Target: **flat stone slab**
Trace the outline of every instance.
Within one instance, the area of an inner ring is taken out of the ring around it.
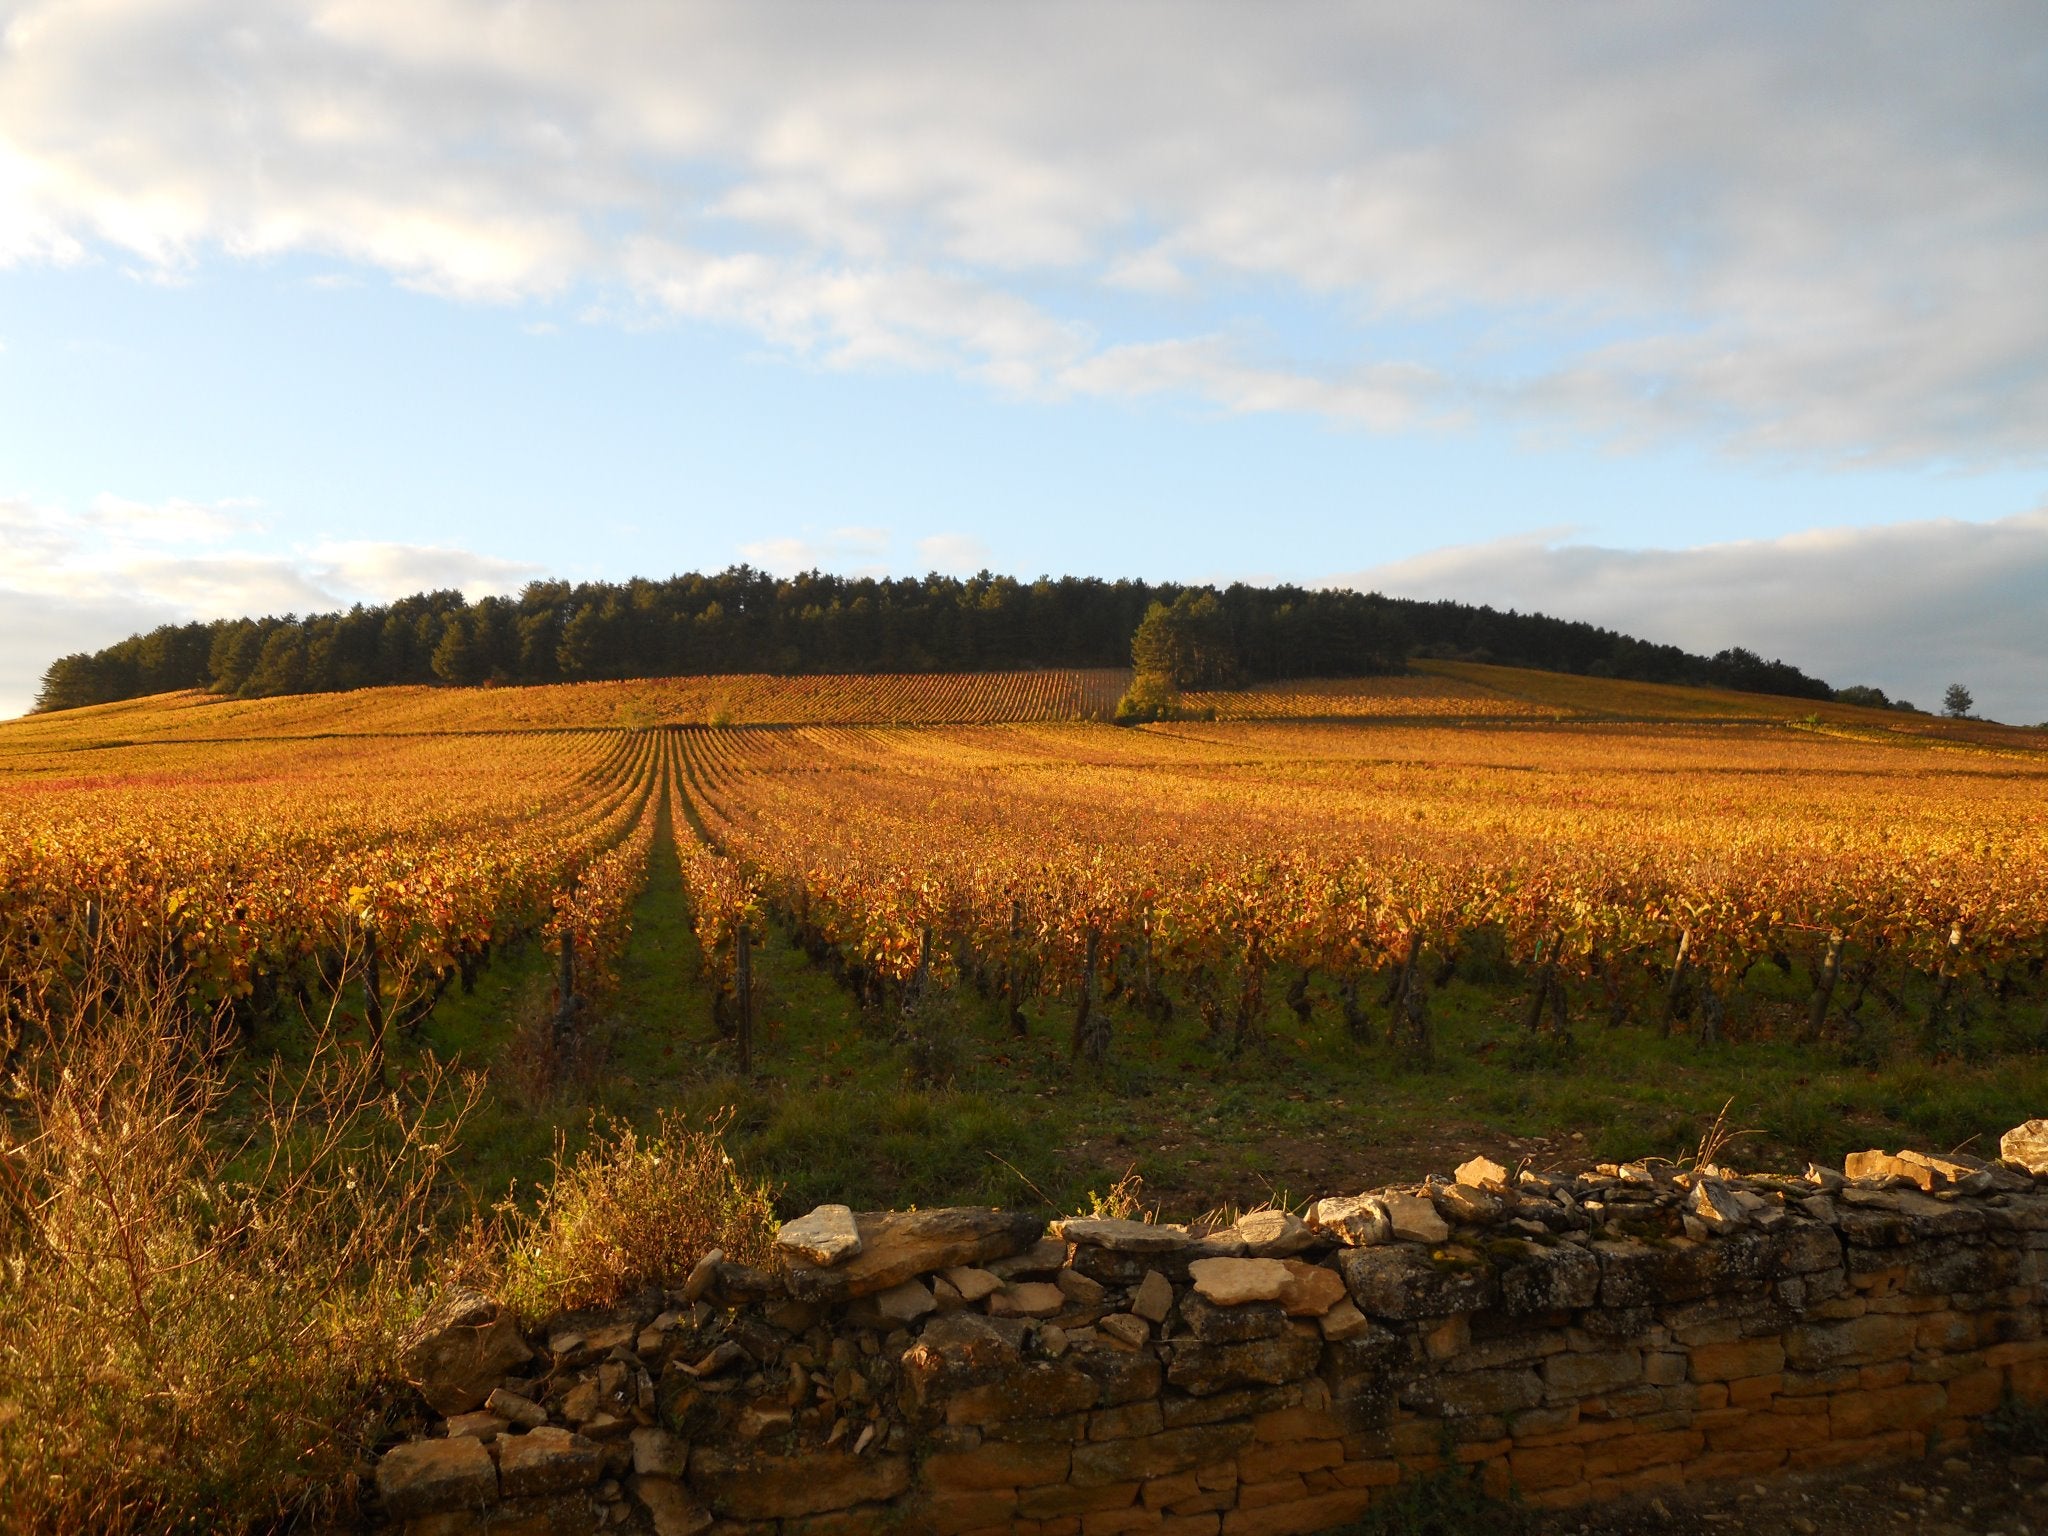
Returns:
[[[854,1214],[848,1206],[837,1204],[823,1204],[804,1216],[781,1226],[776,1239],[778,1247],[805,1262],[822,1267],[830,1267],[860,1254],[864,1245]]]
[[[1347,1287],[1342,1277],[1332,1269],[1300,1260],[1291,1259],[1280,1261],[1289,1275],[1277,1298],[1288,1316],[1321,1318],[1347,1297]]]
[[[905,1492],[911,1483],[909,1459],[892,1455],[857,1457],[844,1454],[809,1454],[789,1456],[744,1453],[698,1446],[692,1452],[688,1482],[716,1514],[733,1520],[760,1521],[828,1513],[861,1504],[887,1501]]]
[[[603,1476],[603,1455],[596,1443],[583,1435],[553,1426],[543,1426],[518,1436],[503,1437],[499,1443],[499,1467],[504,1495],[510,1497],[557,1492],[592,1486]]]
[[[378,1462],[376,1482],[386,1513],[393,1519],[409,1519],[415,1516],[480,1506],[496,1499],[499,1489],[497,1468],[483,1442],[469,1435],[454,1438],[406,1442],[393,1447]]]
[[[1190,1266],[1190,1276],[1196,1291],[1206,1300],[1218,1306],[1237,1306],[1280,1299],[1291,1278],[1286,1264],[1275,1258],[1215,1258],[1194,1261]]]
[[[792,1263],[786,1281],[791,1294],[802,1300],[831,1303],[882,1292],[919,1276],[961,1266],[978,1266],[1022,1252],[1038,1241],[1044,1230],[1043,1221],[1029,1214],[974,1207],[960,1207],[902,1212],[858,1213],[855,1218],[861,1252],[829,1267]]]
[[[873,1302],[881,1316],[890,1322],[907,1324],[935,1310],[938,1305],[933,1294],[920,1280],[912,1279],[874,1294]]]
[[[1068,1308],[1068,1298],[1058,1285],[1048,1282],[1018,1281],[988,1297],[989,1312],[994,1316],[1045,1318],[1056,1316]]]
[[[957,1292],[964,1302],[971,1304],[979,1302],[1003,1287],[1004,1280],[987,1270],[971,1266],[956,1266],[946,1270],[943,1277]]]
[[[1314,1245],[1318,1241],[1317,1236],[1302,1219],[1286,1211],[1269,1209],[1246,1213],[1235,1222],[1235,1231],[1245,1244],[1247,1254],[1253,1257],[1279,1259],[1291,1257]]]
[[[1451,1233],[1449,1227],[1431,1199],[1425,1196],[1406,1194],[1388,1194],[1382,1198],[1394,1236],[1401,1239],[1427,1243],[1445,1242]]]
[[[1141,1254],[1170,1252],[1187,1246],[1195,1240],[1186,1228],[1180,1225],[1147,1223],[1118,1218],[1072,1217],[1052,1223],[1052,1231],[1069,1243],[1101,1248],[1114,1252]]]

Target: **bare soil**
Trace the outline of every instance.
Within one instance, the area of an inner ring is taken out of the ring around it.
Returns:
[[[1889,1536],[1893,1533],[1923,1533],[1927,1536],[2041,1536],[2048,1531],[2048,1457],[2012,1454],[1994,1445],[1983,1444],[1904,1465],[1775,1477],[1769,1481],[1677,1489],[1592,1510],[1570,1511],[1546,1518],[1538,1528],[1547,1536],[1723,1536],[1733,1533],[1784,1533],[1788,1536]]]

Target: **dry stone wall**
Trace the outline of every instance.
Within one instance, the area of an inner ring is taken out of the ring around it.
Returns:
[[[1446,1452],[1538,1506],[1562,1506],[1692,1482],[1913,1457],[1960,1440],[2007,1398],[2048,1402],[2048,1127],[2036,1124],[2035,1154],[2001,1163],[1877,1152],[1796,1180],[1641,1163],[1555,1180],[1474,1160],[1453,1179],[1319,1202],[1304,1218],[1266,1210],[1216,1232],[1101,1218],[1055,1222],[975,1209],[861,1214],[829,1207],[785,1228],[786,1266],[770,1273],[707,1257],[684,1287],[603,1316],[566,1317],[528,1340],[485,1297],[452,1296],[430,1318],[410,1355],[424,1395],[447,1417],[437,1434],[390,1449],[377,1475],[383,1517],[413,1536],[635,1530],[732,1536],[844,1536],[880,1532],[1272,1536],[1337,1529]]]

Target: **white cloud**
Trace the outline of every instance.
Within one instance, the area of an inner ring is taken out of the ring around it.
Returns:
[[[737,549],[741,559],[771,573],[784,576],[810,570],[848,571],[854,574],[880,574],[893,537],[888,529],[862,526],[846,526],[819,532],[769,537],[740,544]]]
[[[1866,682],[1934,708],[1948,682],[1965,681],[1985,715],[2027,725],[2048,719],[2048,509],[1983,523],[1947,520],[1807,531],[1785,537],[1673,550],[1603,548],[1570,542],[1568,533],[1554,530],[1439,551],[1336,579],[1337,584],[1419,598],[1450,598],[1583,620],[1704,653],[1738,645],[1791,662],[1839,686]]]
[[[930,570],[957,575],[970,575],[990,567],[994,561],[993,553],[987,544],[977,537],[960,533],[942,533],[917,540],[917,548],[920,562]]]
[[[106,494],[83,513],[0,495],[0,544],[9,556],[0,578],[0,717],[27,710],[42,672],[59,654],[96,649],[161,623],[234,616],[328,611],[359,601],[385,601],[420,590],[457,588],[471,598],[516,589],[539,568],[449,547],[363,541],[324,541],[280,552],[246,546],[260,530],[247,499],[202,503],[179,499],[150,504]]]
[[[306,253],[373,268],[427,292],[506,302],[587,289],[579,309],[738,326],[819,367],[945,369],[1008,393],[1173,393],[1224,409],[1311,412],[1379,431],[1481,416],[1631,440],[1676,435],[1774,456],[1981,463],[2040,460],[2048,441],[2048,145],[2036,131],[2048,11],[2024,5],[1953,10],[1900,0],[1813,7],[1692,0],[1657,6],[1253,8],[1188,0],[1122,6],[642,5],[629,0],[27,0],[13,9],[0,46],[0,263],[112,260],[175,278],[211,258]],[[1263,325],[1277,306],[1313,316],[1310,326]]]

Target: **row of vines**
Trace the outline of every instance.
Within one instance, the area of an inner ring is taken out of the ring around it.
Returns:
[[[359,1012],[380,1052],[386,1028],[416,1026],[452,984],[468,985],[504,944],[537,937],[563,957],[562,1016],[609,987],[645,870],[666,777],[667,748],[661,733],[586,733],[239,743],[234,750],[162,746],[99,753],[89,775],[64,760],[10,783],[0,810],[0,1053],[19,1047],[26,1020],[54,1017],[53,995],[77,984],[112,929],[172,960],[196,1017],[222,1008],[249,1024],[293,1000],[308,1006],[345,1000]]]
[[[1577,727],[1503,732],[1187,725],[1127,733],[1039,727],[912,730],[688,731],[682,757],[706,847],[696,851],[714,953],[739,905],[765,903],[865,996],[915,992],[933,973],[1015,993],[1021,984],[1075,1004],[1077,1050],[1106,1047],[1094,996],[1123,994],[1144,1011],[1172,1008],[1168,987],[1241,1044],[1276,978],[1299,1009],[1310,977],[1325,978],[1360,1032],[1374,983],[1392,1030],[1428,1043],[1426,992],[1473,945],[1489,945],[1531,985],[1528,1024],[1564,1028],[1576,994],[1617,1022],[1635,1013],[1717,1031],[1727,996],[1759,964],[1811,981],[1803,1034],[1854,1029],[1870,997],[1914,1018],[1937,1053],[1965,996],[2035,994],[2048,956],[2048,773],[2037,759],[1866,746],[1765,728]]]

